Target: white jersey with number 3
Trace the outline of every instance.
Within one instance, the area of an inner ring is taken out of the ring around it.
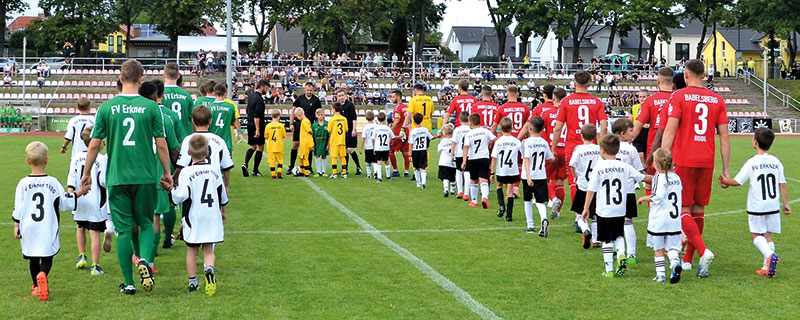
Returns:
[[[779,159],[769,154],[758,154],[752,157],[744,164],[739,172],[734,179],[741,185],[750,180],[747,204],[747,211],[751,214],[770,214],[780,212],[781,205],[780,200],[780,192],[779,185],[787,183],[784,174],[784,168]]]
[[[625,185],[632,180],[638,182],[643,179],[645,175],[622,161],[601,159],[595,167],[590,175],[587,191],[595,192],[596,202],[596,214],[602,218],[624,217],[626,213],[626,201],[627,195]]]
[[[576,183],[579,190],[586,191],[588,187],[589,179],[591,173],[594,167],[600,159],[600,147],[595,144],[590,144],[588,145],[580,145],[575,148],[570,159],[569,167],[574,168],[575,170],[575,175],[577,179]]]
[[[16,188],[14,208],[12,219],[19,224],[21,240],[22,255],[28,257],[50,257],[60,252],[59,229],[59,211],[65,211],[74,210],[77,204],[77,199],[74,193],[66,193],[63,187],[55,177],[44,175],[34,176],[30,175],[20,180]]]
[[[171,192],[172,203],[182,204],[183,219],[182,224],[185,243],[196,244],[224,242],[224,231],[220,207],[226,205],[228,200],[221,173],[213,166],[209,164],[197,164],[186,168],[181,172],[178,185]]]
[[[536,180],[547,179],[546,165],[546,161],[551,159],[554,157],[547,141],[540,137],[529,137],[522,142],[522,151],[523,165],[524,163],[524,159],[529,159],[530,165],[530,172],[527,172],[523,167],[522,174],[522,179],[527,179],[529,176],[531,180]]]
[[[485,128],[479,127],[478,128],[472,129],[464,136],[464,147],[469,147],[467,156],[467,160],[484,159],[490,159],[489,144],[492,141],[497,137],[489,130]]]
[[[647,230],[650,235],[676,235],[681,233],[681,222],[680,218],[682,199],[682,184],[679,176],[675,172],[658,173],[653,176],[650,210]]]
[[[496,140],[490,157],[497,159],[495,172],[497,176],[515,176],[520,174],[519,167],[519,161],[522,142],[512,136],[502,136]]]

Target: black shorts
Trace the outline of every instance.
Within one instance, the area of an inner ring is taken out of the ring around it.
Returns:
[[[292,141],[295,142],[299,142],[300,140],[300,136],[299,131],[301,126],[301,122],[299,120],[295,120],[294,122],[294,126],[295,130],[292,133],[293,138]]]
[[[455,182],[456,170],[454,167],[440,166],[439,167],[438,178],[441,180],[448,180],[451,182]]]
[[[375,158],[375,154],[374,150],[365,149],[364,152],[364,159],[365,163],[369,164],[374,163],[376,162]]]
[[[638,217],[637,201],[636,194],[634,193],[629,193],[628,195],[627,193],[626,206],[626,218],[634,218]]]
[[[461,170],[464,159],[463,157],[455,157],[455,164],[457,169],[460,170]]]
[[[415,151],[412,151],[411,155],[413,167],[416,169],[423,169],[427,168],[428,164],[428,157],[427,150],[419,150]]]
[[[526,181],[522,183],[523,187],[523,201],[530,201],[535,199],[535,203],[546,203],[549,199],[547,185],[547,179],[535,179],[537,180],[532,180],[534,185],[532,187],[528,185]]]
[[[646,153],[647,147],[647,141],[643,142],[635,140],[634,140],[632,144],[636,149],[638,153]]]
[[[470,173],[470,179],[473,180],[484,179],[489,180],[489,174],[491,163],[487,157],[486,159],[477,159],[471,160],[467,159],[466,166],[467,171]]]
[[[619,237],[624,237],[624,217],[605,218],[597,216],[597,240],[601,242],[611,242],[615,241]]]
[[[515,184],[520,181],[520,175],[508,176],[503,176],[497,175],[496,178],[497,178],[497,182],[501,184]]]
[[[78,228],[89,229],[87,230],[103,232],[106,230],[106,226],[105,221],[103,222],[78,221],[77,221],[76,220],[77,226]]]
[[[384,162],[389,160],[389,151],[374,151],[374,158],[375,162],[382,161]]]
[[[248,137],[247,141],[248,145],[252,146],[256,145],[261,146],[265,145],[265,125],[260,126],[260,137],[255,137],[256,128],[254,124],[247,124],[247,133]]]
[[[570,208],[572,211],[578,214],[582,214],[585,204],[586,195],[586,191],[581,190],[576,188],[576,192]],[[593,197],[589,207],[590,217],[588,217],[592,219],[596,219],[596,197]]]
[[[345,139],[346,144],[346,148],[357,148],[358,146],[358,139],[357,137],[353,137],[348,133],[347,137]]]

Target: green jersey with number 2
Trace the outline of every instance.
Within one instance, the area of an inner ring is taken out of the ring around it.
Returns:
[[[229,102],[223,101],[213,101],[208,106],[211,112],[212,117],[209,131],[221,137],[226,143],[228,149],[231,150],[233,149],[231,130],[231,125],[236,118],[235,115],[235,106]]]
[[[191,121],[194,105],[190,94],[180,87],[167,85],[164,89],[164,96],[162,100],[163,105],[177,114],[178,118],[174,118],[176,125],[176,134],[180,142],[185,137],[189,135],[193,132],[193,126]]]
[[[107,139],[108,168],[106,174],[107,186],[126,185],[155,184],[159,182],[161,175],[158,163],[158,158],[154,150],[154,137],[165,137],[162,114],[157,103],[138,95],[120,95],[102,103],[98,109],[92,138]]]

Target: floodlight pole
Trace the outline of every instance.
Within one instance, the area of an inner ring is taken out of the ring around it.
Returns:
[[[23,78],[22,85],[22,94],[23,108],[25,105],[26,97],[26,87],[25,83],[26,77],[26,64],[27,42],[27,37],[23,37],[23,51],[22,70],[22,74]]]
[[[232,37],[232,15],[231,0],[226,0],[226,13],[227,17],[226,28],[227,32],[226,39],[227,46],[226,55],[226,77],[227,97],[233,101],[232,92],[232,86],[234,85],[232,82],[232,43],[231,45]]]
[[[767,60],[767,50],[765,50],[764,53],[764,69],[763,76],[764,74],[763,92],[763,96],[764,100],[763,105],[763,113],[765,117],[767,115],[767,111],[768,85],[767,79],[768,75],[768,72],[767,67],[768,69]]]

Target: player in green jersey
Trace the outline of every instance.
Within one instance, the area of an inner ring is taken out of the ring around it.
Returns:
[[[194,104],[195,107],[202,105],[208,107],[211,102],[215,101],[215,99],[213,91],[215,86],[216,86],[217,82],[213,80],[211,80],[199,87],[200,95],[195,99]]]
[[[103,139],[107,139],[107,148],[108,165],[106,179],[111,216],[118,233],[118,240],[116,244],[118,258],[125,281],[120,287],[121,292],[127,294],[135,294],[131,258],[133,254],[132,241],[132,230],[138,225],[138,238],[143,253],[137,267],[143,289],[150,291],[154,286],[153,272],[147,261],[152,261],[153,229],[153,214],[155,209],[157,184],[166,189],[170,189],[173,183],[169,168],[169,154],[166,143],[162,116],[157,103],[138,95],[138,89],[142,82],[144,71],[142,64],[135,60],[129,60],[122,64],[119,78],[122,83],[122,89],[120,94],[101,104],[98,110],[94,129],[86,157],[87,163],[94,163]],[[81,187],[91,189],[91,167],[87,167],[82,174]],[[154,140],[156,145],[156,152],[152,149]],[[157,170],[160,162],[161,170]]]
[[[162,104],[174,112],[177,116],[175,120],[176,124],[175,130],[179,142],[181,140],[193,132],[193,127],[191,121],[191,116],[194,105],[190,94],[178,85],[178,81],[181,76],[177,63],[171,62],[166,64],[164,71],[164,96],[162,100]]]
[[[227,92],[227,87],[223,84],[217,83],[212,91],[216,99],[207,105],[211,111],[212,115],[212,122],[209,131],[221,137],[226,143],[227,147],[232,155],[233,149],[232,133],[230,129],[231,125],[236,126],[236,136],[239,142],[241,139],[241,129],[236,114],[236,106],[229,102],[225,101],[225,96]]]

